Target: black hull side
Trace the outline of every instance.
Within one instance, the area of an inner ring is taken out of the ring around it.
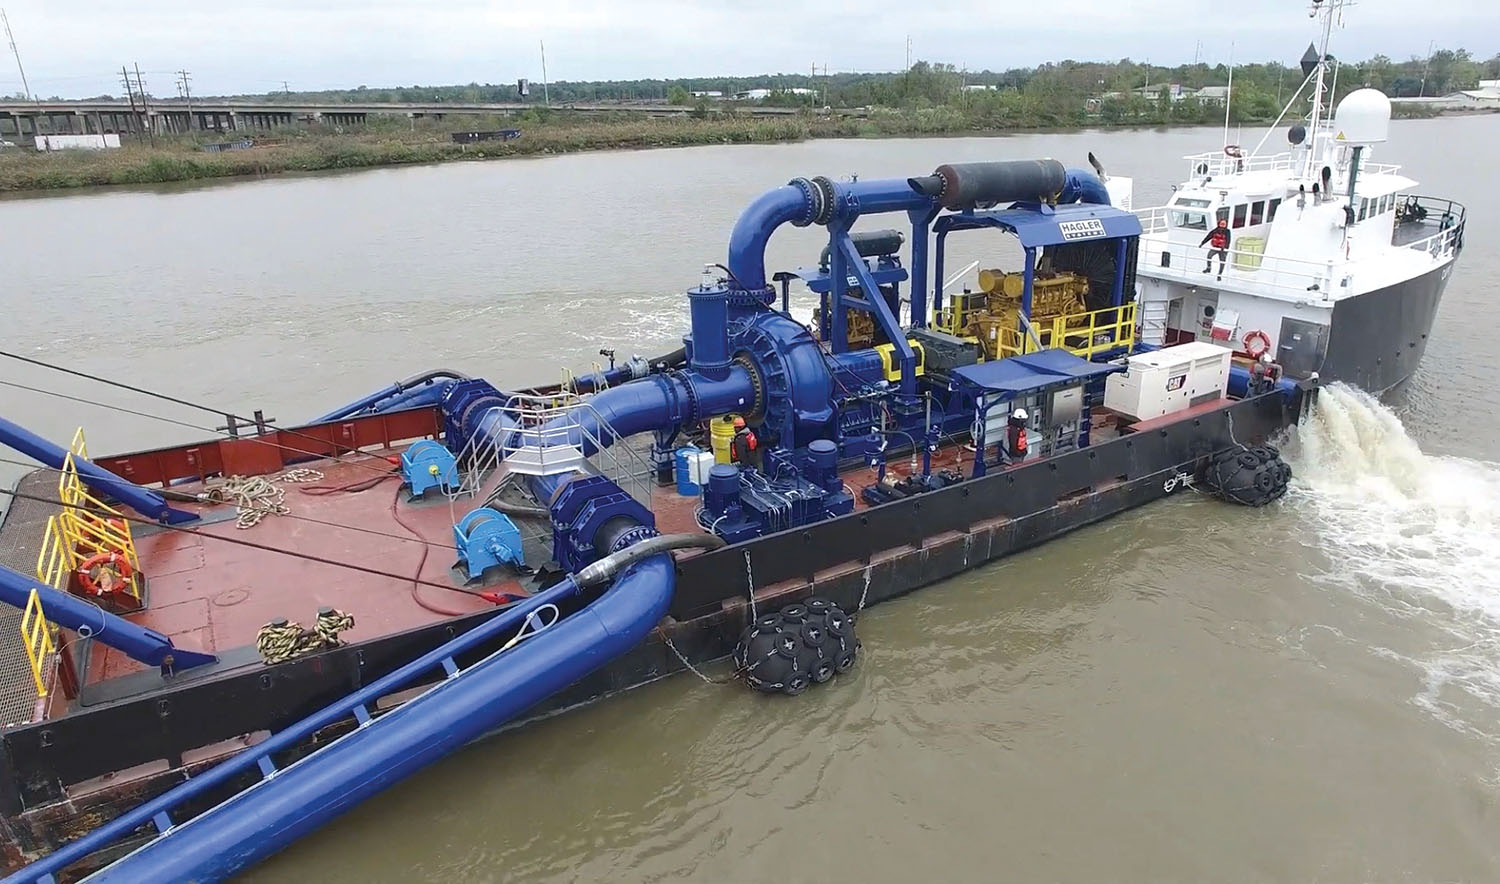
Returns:
[[[1232,444],[1267,438],[1298,419],[1309,393],[1290,398],[1274,393],[1238,401],[1155,428],[922,495],[678,561],[678,592],[663,628],[683,655],[694,663],[724,658],[748,620],[747,595],[752,586],[761,607],[779,607],[817,592],[848,607],[881,602],[1186,489],[1202,457]],[[96,706],[67,716],[0,733],[0,869],[18,867],[211,765],[198,748],[222,743],[259,730],[277,731],[494,615],[487,611],[264,668],[249,669]],[[531,712],[532,716],[555,712],[679,672],[685,665],[657,634]],[[64,787],[163,759],[164,770],[103,785],[84,795]],[[469,655],[475,659],[499,648],[499,638]],[[188,813],[203,811],[222,796],[210,796]]]
[[[1391,286],[1348,298],[1335,306],[1331,321],[1330,339],[1319,374],[1322,383],[1342,381],[1379,395],[1405,381],[1416,369],[1423,355],[1445,286],[1456,262],[1455,258],[1427,272]]]

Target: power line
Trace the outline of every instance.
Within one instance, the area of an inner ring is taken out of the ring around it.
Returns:
[[[157,527],[189,535],[215,540],[331,566],[338,567],[378,576],[446,590],[475,597],[481,594],[466,589],[413,577],[305,553],[298,552],[235,537],[194,530],[178,525],[164,524],[136,516],[122,515],[116,516],[132,523]],[[0,493],[16,499],[48,504],[64,509],[89,510],[78,504],[67,504],[55,499],[8,489],[0,489]]]
[[[245,424],[263,424],[264,420],[248,419],[233,413],[146,389],[45,362],[0,349],[0,357],[6,357],[40,367],[104,384],[226,418],[232,426],[235,421]],[[228,429],[211,429],[147,413],[133,412],[122,407],[79,399],[78,401],[175,423],[191,428],[224,435],[230,438],[241,438]],[[306,439],[325,446],[328,440],[293,430],[278,429],[276,433]],[[267,440],[260,440],[265,444],[275,445],[286,450],[317,457],[329,456],[319,452],[305,451]],[[71,399],[75,398],[45,390],[35,390],[47,394]],[[15,386],[21,386],[8,382],[3,382]]]

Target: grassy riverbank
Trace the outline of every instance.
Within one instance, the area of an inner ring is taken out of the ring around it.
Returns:
[[[791,142],[816,137],[845,137],[905,134],[933,134],[952,130],[952,121],[903,114],[900,120],[794,117],[772,119],[731,117],[660,119],[625,116],[616,119],[554,116],[550,119],[524,121],[459,118],[423,122],[411,129],[404,119],[343,132],[326,128],[287,128],[267,133],[196,133],[192,136],[157,137],[155,147],[131,135],[120,150],[40,153],[24,147],[0,150],[0,192],[55,189],[100,185],[139,184],[279,173],[569,153],[581,151],[699,145]],[[464,129],[486,130],[515,126],[524,130],[521,139],[461,145],[452,142],[449,132]],[[249,150],[206,152],[203,143],[237,139],[248,135],[256,144]]]
[[[868,117],[826,116],[804,113],[775,119],[714,113],[673,118],[653,118],[623,114],[611,117],[529,112],[520,119],[457,117],[410,122],[396,118],[371,118],[370,125],[347,131],[326,127],[289,127],[266,133],[195,133],[190,136],[157,136],[155,145],[130,135],[119,150],[40,153],[25,147],[0,150],[0,192],[32,191],[104,185],[139,184],[448,161],[546,155],[598,150],[704,145],[793,142],[811,138],[922,136],[1014,132],[1023,128],[994,120],[979,120],[952,107],[942,106],[916,110],[872,111]],[[451,131],[492,129],[520,127],[524,134],[517,140],[460,145],[451,141]],[[246,137],[256,142],[252,149],[217,152],[204,151],[203,144]]]

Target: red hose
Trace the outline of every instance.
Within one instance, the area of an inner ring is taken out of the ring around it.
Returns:
[[[421,607],[427,611],[447,617],[461,616],[469,612],[449,610],[429,603],[423,599],[420,590],[420,577],[429,553],[429,545],[421,535],[402,519],[398,506],[402,493],[402,486],[398,486],[396,494],[391,502],[391,514],[398,524],[422,544],[422,554],[412,582],[411,593],[413,600]],[[381,477],[376,483],[388,477]]]

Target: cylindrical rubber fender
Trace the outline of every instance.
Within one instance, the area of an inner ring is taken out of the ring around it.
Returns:
[[[941,165],[930,176],[908,179],[914,190],[936,199],[945,208],[954,210],[973,207],[978,204],[1031,199],[1047,199],[1061,192],[1066,182],[1065,167],[1054,159],[1038,159],[947,164]]]

